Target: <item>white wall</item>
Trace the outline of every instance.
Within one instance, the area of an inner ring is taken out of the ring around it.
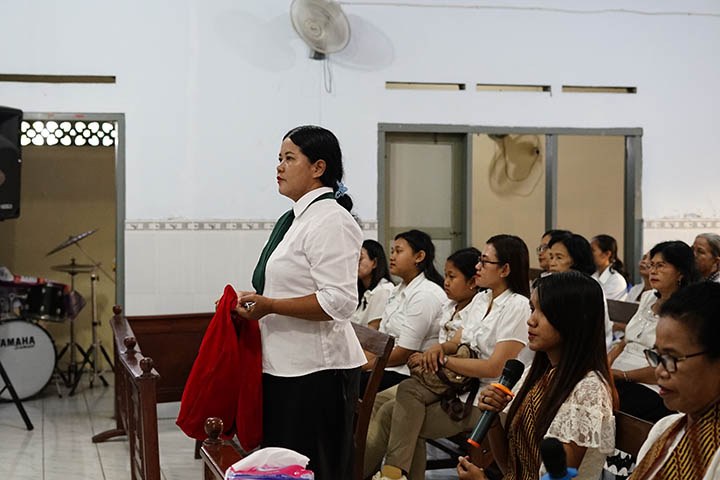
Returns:
[[[35,112],[124,112],[127,120],[127,219],[274,219],[287,208],[287,201],[275,193],[273,168],[282,134],[299,123],[320,123],[332,129],[342,141],[347,164],[347,182],[361,219],[376,219],[377,123],[384,122],[526,126],[643,127],[643,206],[645,219],[693,213],[702,217],[720,217],[720,205],[715,197],[720,170],[720,137],[716,133],[720,112],[718,46],[720,42],[720,5],[711,0],[648,0],[632,2],[632,8],[652,12],[674,11],[715,12],[716,16],[605,14],[573,14],[533,10],[430,8],[355,5],[344,1],[343,8],[350,19],[353,36],[347,50],[331,57],[333,92],[323,91],[323,63],[308,59],[308,50],[292,29],[288,15],[290,1],[266,0],[170,0],[110,2],[38,0],[34,2],[4,2],[0,19],[0,70],[4,73],[117,75],[116,85],[65,85],[0,83],[0,103]],[[526,93],[386,91],[385,80],[548,84],[553,85],[553,95]],[[628,8],[628,1],[484,1],[445,2],[437,0],[426,4],[533,6],[574,9]],[[638,95],[584,95],[559,93],[561,84],[637,86]],[[143,239],[135,246],[127,233],[128,292],[140,283],[130,263],[149,251]],[[164,269],[164,260],[153,256],[156,268]]]

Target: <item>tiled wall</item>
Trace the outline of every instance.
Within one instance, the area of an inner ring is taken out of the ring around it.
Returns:
[[[226,284],[230,284],[238,290],[251,289],[250,280],[258,257],[274,225],[272,221],[255,220],[251,221],[226,221],[143,222],[132,221],[126,222],[125,239],[125,267],[126,271],[125,308],[126,315],[143,315],[202,312],[212,311]],[[360,224],[366,238],[377,238],[377,227],[374,222],[364,222]]]

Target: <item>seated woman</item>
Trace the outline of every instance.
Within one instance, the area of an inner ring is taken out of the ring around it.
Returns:
[[[676,478],[681,479],[707,480],[720,478],[720,285],[714,282],[701,282],[680,290],[661,306],[654,347],[646,352],[648,362],[653,367],[657,382],[661,387],[660,393],[667,408],[681,412],[659,420],[651,430],[639,453],[639,462],[631,478],[635,480],[664,479]]]
[[[394,287],[390,275],[385,253],[381,244],[377,241],[368,239],[363,242],[358,268],[358,306],[350,320],[362,326],[368,326],[377,330],[384,310],[391,292]]]
[[[692,246],[696,261],[696,265],[702,278],[709,281],[720,282],[720,235],[712,233],[704,233],[697,236]]]
[[[442,287],[444,280],[434,266],[435,248],[429,235],[419,230],[412,230],[398,234],[395,238],[390,257],[390,273],[401,278],[402,282],[393,289],[383,314],[378,330],[395,337],[395,346],[390,356],[378,391],[382,391],[395,385],[409,377],[410,373],[406,363],[411,354],[423,351],[437,342],[439,319],[447,297]],[[363,367],[360,392],[364,392],[375,358],[367,352],[368,361]]]
[[[649,252],[646,252],[638,263],[638,270],[641,277],[640,282],[632,286],[628,293],[627,299],[626,300],[630,302],[639,302],[641,295],[652,288],[649,282],[649,270],[650,256]]]
[[[470,314],[465,323],[449,341],[434,345],[421,356],[412,357],[411,362],[420,362],[426,370],[436,370],[441,364],[459,374],[480,379],[481,386],[489,384],[500,375],[506,361],[517,356],[527,341],[527,320],[530,314],[529,303],[529,253],[526,245],[519,237],[508,235],[497,235],[488,239],[477,266],[476,285],[488,289],[476,295],[470,307]],[[441,405],[439,396],[429,390],[413,376],[398,385],[396,398],[383,404],[372,418],[367,440],[365,456],[365,476],[376,472],[374,479],[389,479],[402,478],[409,474],[411,479],[423,479],[425,472],[425,440],[448,437],[473,428],[482,413],[474,406],[467,417],[458,421],[451,419]],[[460,344],[467,344],[478,355],[475,359],[453,357]],[[386,460],[381,472],[377,471],[384,455]]]
[[[529,347],[535,354],[532,364],[526,372],[514,399],[496,387],[489,385],[480,392],[480,410],[501,412],[510,404],[504,427],[498,419],[488,433],[493,456],[506,479],[537,479],[545,473],[538,447],[544,437],[554,437],[561,441],[567,455],[567,466],[579,469],[577,479],[596,480],[600,475],[606,456],[614,448],[615,428],[613,412],[616,397],[605,354],[603,310],[603,298],[601,288],[597,282],[577,272],[568,272],[549,276],[540,281],[531,298],[532,314],[528,322]],[[460,459],[457,469],[461,479],[481,480],[486,478],[485,473],[466,459]]]
[[[617,241],[610,235],[601,234],[594,237],[590,243],[594,262],[596,269],[592,276],[600,283],[606,298],[607,299],[618,300],[625,301],[627,296],[627,282],[622,261],[617,256]]]
[[[459,250],[448,257],[445,264],[445,274],[444,289],[448,299],[443,309],[440,322],[438,343],[443,343],[452,339],[460,328],[464,325],[469,314],[469,306],[478,291],[475,278],[475,266],[481,254],[476,248],[472,247]],[[422,355],[420,353],[415,353],[410,357]]]
[[[626,326],[624,339],[614,345],[608,354],[608,358],[619,395],[620,410],[640,418],[653,422],[671,413],[666,407],[658,394],[659,390],[652,367],[648,367],[643,352],[654,345],[659,311],[664,302],[681,288],[696,281],[698,277],[691,248],[682,241],[660,242],[650,250],[651,260],[649,282],[654,289],[643,294],[637,311]]]
[[[593,259],[592,249],[588,241],[582,235],[574,234],[568,232],[567,234],[555,236],[549,241],[551,258],[550,263],[550,271],[554,273],[561,272],[566,272],[572,270],[592,276],[596,268]],[[613,341],[613,327],[609,317],[605,296],[603,292],[604,315],[605,321],[606,347],[609,349]]]

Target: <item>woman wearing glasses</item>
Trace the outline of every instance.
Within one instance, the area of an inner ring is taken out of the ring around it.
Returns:
[[[663,418],[656,423],[639,452],[639,461],[631,480],[647,480],[655,478],[710,479],[720,478],[720,285],[714,282],[701,282],[679,291],[660,308],[654,348],[646,350],[647,359],[653,369],[664,402],[668,409],[675,410],[681,413]]]
[[[458,329],[453,338],[441,344],[435,344],[420,356],[413,357],[412,361],[418,362],[431,371],[442,365],[462,375],[480,378],[481,387],[490,383],[500,376],[506,361],[516,357],[527,343],[527,321],[530,315],[529,296],[529,253],[526,245],[520,238],[510,235],[495,235],[488,240],[476,267],[476,286],[487,289],[475,295],[463,328]],[[476,406],[472,408],[469,415],[461,420],[453,420],[442,407],[438,397],[413,377],[400,383],[397,390],[396,398],[383,404],[374,415],[369,428],[365,455],[365,477],[374,473],[373,480],[406,479],[425,479],[425,440],[448,437],[465,431],[470,432],[477,422],[481,412]],[[458,349],[460,344],[468,344],[478,358],[457,358],[452,356]],[[377,472],[384,455],[386,464]]]
[[[680,241],[661,242],[650,251],[650,268],[649,281],[653,289],[642,294],[637,312],[626,325],[624,339],[613,347],[608,355],[620,400],[620,410],[640,418],[653,422],[671,413],[666,407],[659,395],[660,388],[657,384],[653,369],[647,365],[643,351],[652,347],[655,342],[656,330],[660,308],[677,290],[698,280],[698,275],[692,250],[688,245]]]

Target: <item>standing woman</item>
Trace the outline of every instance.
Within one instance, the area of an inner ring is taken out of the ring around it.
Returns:
[[[622,261],[618,257],[618,252],[617,241],[610,235],[601,234],[593,238],[591,242],[591,247],[596,270],[592,277],[599,281],[603,289],[606,299],[625,301],[627,297],[627,282]]]
[[[442,287],[444,279],[434,266],[435,248],[430,236],[426,233],[418,230],[412,230],[398,234],[395,238],[390,257],[390,274],[401,277],[402,281],[392,292],[381,321],[379,331],[395,337],[395,346],[388,360],[378,391],[382,391],[399,383],[410,376],[406,362],[413,353],[423,351],[437,342],[440,316],[447,297]],[[371,370],[375,361],[375,357],[370,357],[363,370]],[[362,393],[369,377],[369,372],[365,372],[361,384]]]
[[[704,233],[697,236],[692,246],[696,261],[696,265],[700,273],[702,278],[709,281],[720,282],[720,235],[712,233]]]
[[[283,136],[277,169],[278,191],[293,201],[293,208],[279,219],[261,255],[253,275],[253,283],[256,293],[240,292],[237,311],[243,317],[260,320],[263,362],[263,446],[286,447],[308,456],[317,480],[351,477],[353,417],[360,376],[360,366],[365,363],[365,357],[349,320],[357,304],[357,270],[362,241],[361,229],[349,212],[353,204],[341,180],[344,174],[338,139],[328,130],[315,126],[300,126]]]
[[[358,268],[358,294],[359,300],[357,308],[352,318],[353,322],[363,326],[367,326],[376,330],[378,329],[381,317],[391,292],[394,287],[390,275],[387,261],[384,250],[381,244],[374,240],[368,239],[363,241]]]
[[[562,443],[567,457],[567,466],[578,469],[578,480],[596,480],[600,476],[606,455],[613,451],[615,435],[613,409],[615,394],[605,355],[603,315],[603,298],[601,288],[597,282],[576,271],[551,275],[542,279],[533,293],[530,302],[533,311],[528,321],[528,345],[536,354],[514,399],[496,387],[489,385],[480,392],[480,410],[500,412],[512,399],[504,426],[497,419],[488,434],[493,455],[506,480],[536,480],[544,473],[538,447],[545,437],[555,437]],[[482,470],[461,458],[457,468],[460,479],[484,480],[486,476]]]

